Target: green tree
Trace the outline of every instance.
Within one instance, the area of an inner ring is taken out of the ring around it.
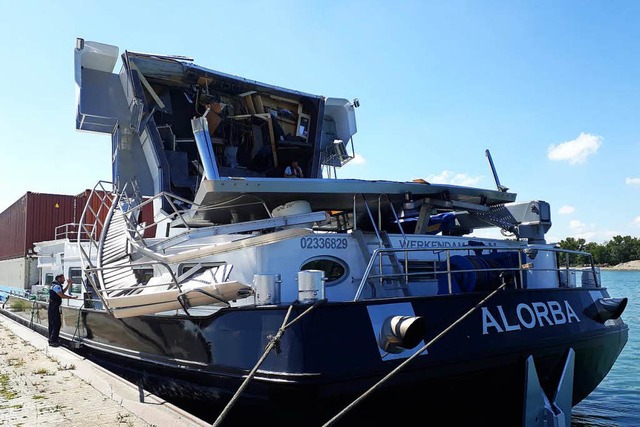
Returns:
[[[592,255],[594,263],[600,265],[607,263],[609,263],[605,246],[594,242],[590,242],[585,245],[584,250]]]
[[[559,247],[563,249],[571,250],[576,251],[585,251],[587,245],[585,239],[581,238],[576,239],[572,237],[569,237],[559,242]],[[588,263],[588,257],[581,256],[576,254],[569,254],[568,256],[569,264],[573,266]],[[567,255],[565,254],[560,254],[558,261],[558,265],[563,265],[566,263]]]
[[[605,245],[610,255],[611,264],[617,264],[633,260],[640,259],[640,239],[629,236],[624,236],[616,235],[609,241]]]
[[[592,242],[586,243],[585,239],[569,237],[559,242],[558,246],[563,249],[588,252],[592,255],[594,263],[600,265],[606,264],[613,265],[640,259],[640,239],[635,237],[618,235],[603,244]],[[574,265],[589,264],[589,257],[572,254],[568,257],[570,265]],[[558,260],[559,265],[564,265],[566,262],[565,256],[561,255]]]

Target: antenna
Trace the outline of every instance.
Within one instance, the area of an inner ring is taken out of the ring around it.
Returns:
[[[508,187],[501,185],[494,165],[489,149],[485,149],[485,154],[489,162],[489,164],[493,174],[494,180],[499,191],[504,192],[508,191]]]

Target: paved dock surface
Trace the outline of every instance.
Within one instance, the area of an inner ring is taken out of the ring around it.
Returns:
[[[46,338],[0,314],[0,426],[129,426],[133,427],[156,426],[205,426],[210,425],[167,402],[143,390],[64,347],[53,348],[48,346]]]

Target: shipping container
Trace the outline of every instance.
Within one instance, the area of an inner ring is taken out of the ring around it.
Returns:
[[[96,216],[100,219],[99,223],[103,223],[107,216],[109,203],[102,205],[101,200],[106,197],[106,193],[92,193],[89,189],[77,195],[71,195],[51,194],[28,192],[0,214],[0,260],[4,260],[32,256],[34,243],[65,238],[72,240],[77,240],[79,230],[77,226],[88,201],[85,223],[93,223]],[[144,207],[139,220],[151,223],[153,218],[153,208],[150,203]],[[145,237],[151,237],[154,230],[145,231]],[[100,229],[95,231],[94,238],[99,238]],[[82,235],[83,240],[90,236]]]
[[[10,259],[28,256],[33,254],[33,243],[41,241],[52,240],[56,238],[56,228],[65,224],[72,224],[78,221],[83,207],[77,196],[28,192],[0,214],[0,260]]]
[[[9,259],[0,261],[0,285],[8,287],[24,289],[31,289],[32,285],[37,284],[39,279],[37,269],[37,259],[34,257],[21,257],[19,258]]]

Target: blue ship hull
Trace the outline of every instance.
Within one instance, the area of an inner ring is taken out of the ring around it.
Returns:
[[[477,307],[487,293],[348,303],[320,303],[313,307],[302,305],[294,307],[290,320],[302,315],[298,321],[285,331],[274,351],[269,353],[229,414],[229,419],[241,423],[257,415],[278,422],[321,426],[418,351],[426,348],[338,421],[347,425],[364,418],[373,423],[415,419],[428,411],[436,411],[457,422],[473,420],[476,425],[522,425],[527,358],[533,357],[541,386],[548,396],[554,395],[569,349],[575,351],[575,371],[572,402],[574,406],[591,393],[608,373],[628,339],[628,327],[621,319],[595,320],[590,310],[597,299],[609,297],[605,288],[564,288],[551,290],[504,290]],[[239,388],[282,323],[288,306],[222,310],[208,317],[156,316],[116,319],[101,311],[63,308],[63,337],[79,339],[88,355],[164,398],[178,402],[203,417],[215,418]],[[425,318],[426,334],[415,348],[395,354],[384,354],[378,345],[377,324],[386,314],[413,314]],[[470,310],[470,314],[427,347],[428,343]],[[43,303],[38,317],[44,321],[31,326],[44,332],[46,325]],[[24,313],[23,323],[34,317],[29,313]]]

